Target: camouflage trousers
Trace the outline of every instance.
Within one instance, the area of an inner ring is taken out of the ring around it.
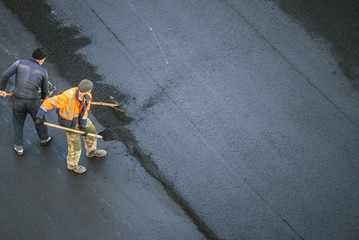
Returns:
[[[80,134],[66,131],[68,146],[67,164],[74,165],[78,165],[80,158],[82,150],[81,143]],[[95,137],[86,136],[82,136],[85,143],[85,147],[87,154],[97,149],[97,138]],[[97,134],[96,129],[92,122],[91,122],[89,118],[87,120],[86,128],[89,134],[90,133]],[[77,123],[76,128],[76,130],[79,130],[79,126]]]

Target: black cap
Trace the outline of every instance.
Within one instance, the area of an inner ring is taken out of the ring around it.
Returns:
[[[37,60],[41,60],[45,58],[46,58],[46,54],[44,50],[40,48],[36,48],[32,54],[32,58]]]

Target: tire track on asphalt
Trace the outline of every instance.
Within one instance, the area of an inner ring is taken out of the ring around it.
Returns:
[[[86,0],[83,0],[87,6],[91,11],[97,18],[106,28],[117,40],[126,51],[131,55],[132,55],[132,53],[122,41],[112,30],[104,21],[96,12],[88,3]]]

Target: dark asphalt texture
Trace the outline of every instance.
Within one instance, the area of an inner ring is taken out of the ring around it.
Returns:
[[[112,96],[120,103],[126,102],[129,97],[125,93],[121,93],[110,85],[102,82],[102,77],[96,71],[95,67],[90,64],[80,55],[76,53],[77,50],[91,43],[91,40],[87,36],[82,36],[79,30],[73,27],[63,27],[61,21],[54,18],[51,14],[51,9],[47,3],[41,0],[33,0],[24,2],[20,0],[3,0],[4,4],[19,18],[27,29],[34,34],[37,41],[41,44],[48,55],[47,61],[54,65],[59,75],[68,81],[71,86],[76,86],[81,79],[90,79],[96,84],[96,88],[93,92],[94,97],[93,101],[102,102],[109,102],[107,97],[99,98],[102,96]],[[168,193],[184,210],[192,219],[202,233],[210,239],[217,239],[216,235],[205,224],[167,181],[149,155],[144,154],[137,144],[136,138],[132,134],[125,126],[131,122],[131,116],[127,117],[115,110],[110,108],[106,108],[92,107],[91,111],[97,119],[106,129],[98,133],[103,136],[104,141],[118,140],[124,143],[129,153],[139,161],[146,171],[161,183],[162,183]],[[104,239],[111,239],[105,236]]]
[[[2,171],[2,184],[12,183],[15,191],[3,196],[1,201],[4,205],[0,212],[2,216],[11,216],[12,221],[1,220],[3,235],[8,236],[15,236],[19,239],[26,239],[26,232],[31,232],[35,239],[37,235],[44,239],[51,239],[55,228],[57,239],[65,239],[68,234],[75,236],[80,239],[85,237],[89,239],[116,239],[117,235],[112,230],[112,226],[98,219],[98,212],[91,212],[91,205],[101,209],[100,194],[97,190],[85,191],[74,198],[70,193],[82,189],[88,189],[95,182],[99,189],[109,181],[105,180],[89,179],[72,173],[66,181],[62,182],[61,175],[67,173],[63,162],[55,163],[61,171],[58,178],[52,178],[50,173],[40,169],[50,169],[54,163],[48,161],[54,149],[50,143],[50,148],[40,148],[42,159],[34,160],[34,155],[26,155],[19,161],[8,161],[2,167],[11,171]],[[39,0],[24,1],[18,0],[3,0],[2,2],[16,15],[23,24],[35,37],[37,42],[47,50],[49,57],[48,62],[53,65],[61,78],[66,79],[68,86],[76,85],[80,79],[87,78],[95,81],[94,101],[108,101],[107,96],[113,96],[121,104],[126,104],[133,100],[132,96],[115,88],[110,84],[104,82],[103,77],[97,71],[96,67],[88,63],[85,56],[78,53],[80,49],[91,44],[91,38],[83,35],[81,30],[73,26],[69,27],[62,24],[61,20],[53,17],[50,6],[43,1]],[[333,44],[332,50],[339,59],[340,67],[351,82],[354,90],[359,92],[359,5],[357,1],[293,1],[271,0],[276,3],[286,12],[303,25],[312,36],[322,36]],[[138,160],[143,168],[155,179],[160,183],[175,202],[179,204],[204,236],[209,239],[220,239],[217,232],[213,230],[201,216],[177,190],[173,183],[160,169],[147,151],[141,149],[135,135],[127,126],[133,121],[136,116],[124,117],[119,113],[110,108],[92,107],[91,111],[104,128],[99,134],[103,135],[106,142],[117,141],[122,142],[130,156]],[[74,229],[68,229],[64,232],[56,227],[65,225],[68,215],[74,220],[74,225],[84,229],[88,227],[97,226],[103,230],[97,236],[95,231],[80,234]],[[294,232],[295,239],[307,239],[295,230],[295,224],[286,219],[279,216],[284,223]],[[154,106],[158,100],[154,97],[149,99],[143,107],[144,111]],[[63,222],[55,224],[49,215],[48,208],[52,211],[50,215],[64,216]],[[15,218],[25,227],[15,235],[17,227],[13,225]],[[5,145],[1,145],[1,152],[7,152],[13,147],[10,142]],[[12,128],[5,128],[3,133],[11,137]],[[90,162],[91,166],[101,168],[103,163]],[[118,39],[126,50],[131,54],[132,49]],[[99,214],[104,218],[108,218],[108,211]],[[40,215],[39,222],[34,221],[32,216]],[[17,157],[14,151],[5,156]],[[254,184],[247,181],[249,187],[255,189]],[[19,208],[15,209],[11,202],[16,202]],[[36,199],[30,192],[38,192]],[[34,178],[33,171],[41,174]],[[88,201],[85,206],[80,204],[84,201]],[[45,184],[42,179],[50,179]],[[61,195],[64,191],[69,195]],[[242,239],[241,235],[234,239]],[[35,138],[28,141],[36,142]],[[262,198],[261,193],[257,193],[259,197]],[[51,188],[57,185],[58,189]],[[2,111],[1,114],[8,114]],[[42,192],[44,197],[40,197]]]
[[[310,34],[314,36],[320,36],[325,38],[331,42],[333,46],[333,51],[340,59],[339,64],[341,68],[346,75],[352,82],[355,89],[359,91],[359,2],[354,0],[345,0],[341,1],[329,0],[305,0],[301,1],[289,0],[273,0],[280,5],[282,9],[301,22],[307,29]]]

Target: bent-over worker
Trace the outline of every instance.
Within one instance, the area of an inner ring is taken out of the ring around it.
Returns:
[[[38,111],[36,123],[41,125],[44,124],[44,116],[47,111],[56,108],[56,112],[58,116],[58,122],[61,126],[82,131],[84,132],[83,137],[85,143],[86,153],[86,157],[102,157],[106,155],[107,151],[97,149],[97,138],[86,135],[90,133],[96,134],[96,129],[95,127],[88,117],[88,113],[91,105],[93,84],[90,80],[84,79],[79,83],[78,87],[70,88],[59,95],[48,98],[45,100]],[[81,142],[79,134],[67,131],[66,132],[68,145],[67,168],[77,173],[83,173],[87,170],[85,167],[79,164],[81,153]]]

